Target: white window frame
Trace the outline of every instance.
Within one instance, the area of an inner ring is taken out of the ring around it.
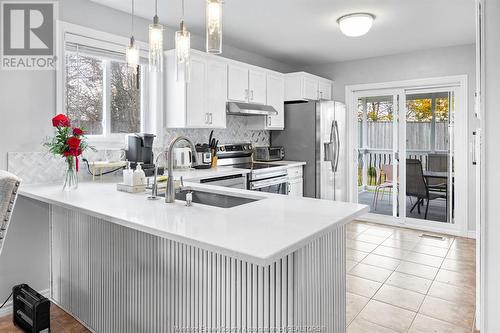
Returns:
[[[87,46],[115,52],[123,53],[130,38],[112,34],[81,26],[62,21],[57,21],[57,35],[56,50],[58,59],[56,69],[56,114],[62,113],[66,115],[66,91],[65,87],[66,75],[66,43],[68,39],[77,39]],[[103,77],[105,86],[103,88],[103,135],[87,135],[88,143],[98,148],[123,148],[126,144],[125,140],[127,133],[111,133],[110,114],[109,106],[110,90],[109,83],[105,76],[109,76],[110,61],[115,59],[107,58],[105,56],[100,57],[105,63]],[[140,132],[144,131],[145,125],[145,119],[148,118],[149,108],[149,80],[147,70],[142,70],[141,73],[141,125]],[[148,58],[148,47],[146,43],[138,41],[137,44],[139,48],[141,58]],[[148,67],[143,65],[144,69]]]

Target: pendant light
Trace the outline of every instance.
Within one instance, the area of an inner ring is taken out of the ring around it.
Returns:
[[[222,54],[222,0],[207,0],[206,7],[206,52],[214,54]]]
[[[135,15],[134,8],[134,0],[132,0],[132,5],[131,28],[131,33],[130,42],[126,50],[126,61],[129,67],[133,74],[137,74],[137,68],[139,64],[139,50],[136,44],[134,36],[134,13]]]
[[[161,72],[163,67],[163,33],[164,27],[159,23],[158,10],[158,0],[155,0],[155,14],[153,19],[153,23],[149,25],[149,70],[152,71]]]
[[[180,81],[189,82],[190,78],[190,32],[186,28],[184,21],[184,0],[182,0],[182,18],[180,24],[180,30],[175,33],[176,64],[177,80]]]

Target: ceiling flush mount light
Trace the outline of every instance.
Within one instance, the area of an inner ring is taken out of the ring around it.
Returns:
[[[159,23],[158,12],[158,0],[155,0],[155,15],[153,19],[153,24],[149,24],[149,67],[150,71],[154,71],[161,72],[163,65],[163,58],[162,54],[163,50],[163,33],[164,27]]]
[[[180,81],[189,82],[190,74],[190,32],[186,28],[184,20],[184,0],[182,0],[182,19],[180,25],[180,30],[175,33],[176,66],[177,76],[177,80]]]
[[[135,74],[137,74],[137,68],[139,64],[139,50],[135,42],[134,33],[134,0],[132,0],[132,5],[131,28],[131,35],[129,44],[126,50],[126,61],[128,65],[128,66],[132,71]]]
[[[365,13],[353,13],[351,14],[345,15],[337,19],[337,21],[343,34],[350,37],[358,37],[366,34],[371,28],[373,24],[375,17],[373,14]]]
[[[222,4],[221,0],[207,0],[206,7],[206,52],[214,54],[222,54]]]

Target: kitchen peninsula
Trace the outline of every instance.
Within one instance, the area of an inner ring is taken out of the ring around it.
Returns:
[[[243,198],[249,202],[230,208],[222,208],[195,203],[189,208],[182,200],[168,205],[163,200],[149,201],[146,193],[135,194],[116,192],[116,183],[98,183],[84,182],[76,192],[62,192],[59,185],[28,185],[20,187],[20,195],[46,203],[50,207],[51,245],[51,299],[93,331],[100,332],[228,332],[266,332],[287,328],[295,332],[305,332],[306,326],[320,332],[345,332],[345,224],[368,211],[365,205],[287,196],[185,182],[194,191]]]

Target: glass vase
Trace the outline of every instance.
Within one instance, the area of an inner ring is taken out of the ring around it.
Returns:
[[[66,158],[66,168],[64,178],[63,190],[66,191],[70,191],[74,190],[78,188],[78,177],[76,169],[75,158],[72,156]]]

